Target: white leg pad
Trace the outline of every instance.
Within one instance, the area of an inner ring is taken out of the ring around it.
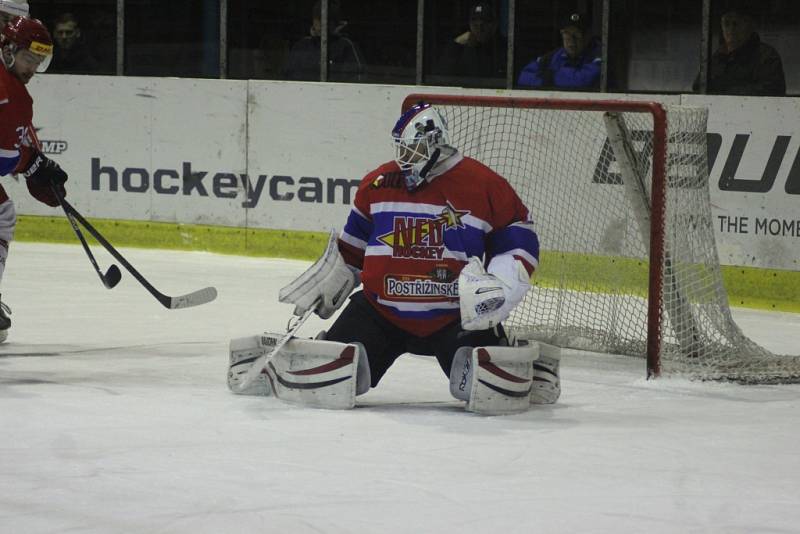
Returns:
[[[462,347],[456,353],[451,369],[450,380],[451,394],[458,399],[467,401],[466,410],[486,415],[499,415],[523,412],[529,408],[533,376],[533,364],[539,355],[539,347],[535,344],[518,347]]]
[[[356,343],[348,344],[329,341],[297,338],[291,340],[269,361],[265,370],[243,394],[267,395],[272,394],[283,401],[306,406],[330,409],[349,409],[355,406],[355,396],[367,392],[370,386],[370,374],[368,361],[363,345]],[[228,384],[232,391],[236,391],[237,377],[245,373],[259,355],[272,350],[281,334],[267,334],[231,340],[231,367],[228,374]]]
[[[13,239],[16,222],[16,214],[13,200],[9,199],[0,204],[0,279],[1,281],[5,267],[9,249],[9,244]]]
[[[362,345],[307,339],[291,340],[269,363],[267,369],[271,385],[276,397],[286,402],[312,407],[331,409],[349,409],[355,407],[355,397],[360,391],[358,381],[359,369],[365,369],[369,373],[367,359]]]
[[[533,363],[534,371],[533,385],[530,398],[531,404],[553,404],[557,401],[561,393],[560,380],[560,368],[561,348],[555,346],[539,342],[537,342],[540,348],[540,357]]]

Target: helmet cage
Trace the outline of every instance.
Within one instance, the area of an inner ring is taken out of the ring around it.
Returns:
[[[402,171],[408,175],[416,178],[408,185],[418,185],[425,177],[420,175],[438,147],[449,144],[449,140],[446,123],[440,114],[428,104],[417,104],[401,116],[397,123],[392,131],[392,140],[395,153],[395,160]]]

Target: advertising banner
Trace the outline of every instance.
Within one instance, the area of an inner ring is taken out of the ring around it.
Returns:
[[[413,92],[575,97],[568,93],[474,90],[452,88],[254,81],[51,75],[37,75],[28,86],[34,99],[34,123],[45,152],[69,172],[68,194],[74,205],[89,217],[325,232],[344,225],[359,180],[368,172],[393,157],[389,136],[404,97]],[[800,270],[800,100],[789,98],[757,98],[694,96],[613,95],[614,99],[654,100],[709,107],[710,192],[719,253],[722,264]],[[20,214],[55,215],[60,213],[33,200],[23,185],[6,176],[4,183]],[[606,98],[610,95],[581,93],[580,98]]]
[[[721,96],[687,96],[683,97],[683,104],[709,107],[708,142],[709,146],[710,188],[718,248],[722,264],[800,270],[800,98],[756,98]]]
[[[246,122],[247,83],[235,81],[84,76],[40,75],[33,79],[29,88],[34,100],[34,125],[45,152],[62,166],[71,176],[67,187],[69,199],[88,217],[241,226],[245,223],[240,197],[244,188],[239,177],[246,172]],[[23,184],[10,184],[9,191],[20,214],[53,215],[54,210],[37,202],[28,195]]]

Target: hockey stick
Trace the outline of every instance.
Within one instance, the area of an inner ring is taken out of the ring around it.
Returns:
[[[160,292],[123,257],[72,205],[65,198],[59,198],[65,213],[75,219],[143,286],[165,307],[169,309],[185,308],[205,304],[215,299],[218,291],[213,287],[207,287],[187,294],[174,297],[168,296]]]
[[[237,394],[247,389],[252,383],[262,372],[267,366],[275,355],[290,341],[316,308],[316,303],[312,306],[289,327],[285,335],[278,340],[272,350],[263,354],[256,359],[235,387]]]
[[[97,262],[76,222],[64,204],[64,200],[61,194],[57,191],[55,187],[51,185],[51,188],[66,216],[72,228],[82,245],[90,261],[104,286],[108,289],[111,289],[117,285],[121,278],[121,273],[116,264],[112,264],[104,274],[99,267]]]

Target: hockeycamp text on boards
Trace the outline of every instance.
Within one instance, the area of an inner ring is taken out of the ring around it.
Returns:
[[[91,191],[121,191],[132,193],[144,193],[151,190],[158,194],[209,197],[232,199],[243,195],[242,208],[255,208],[265,196],[274,201],[295,201],[311,203],[341,204],[350,205],[360,181],[342,178],[322,178],[305,176],[298,178],[286,175],[260,175],[252,177],[248,175],[229,172],[211,172],[194,168],[192,162],[183,161],[180,169],[162,169],[150,170],[140,167],[119,168],[102,165],[100,158],[91,158]]]

